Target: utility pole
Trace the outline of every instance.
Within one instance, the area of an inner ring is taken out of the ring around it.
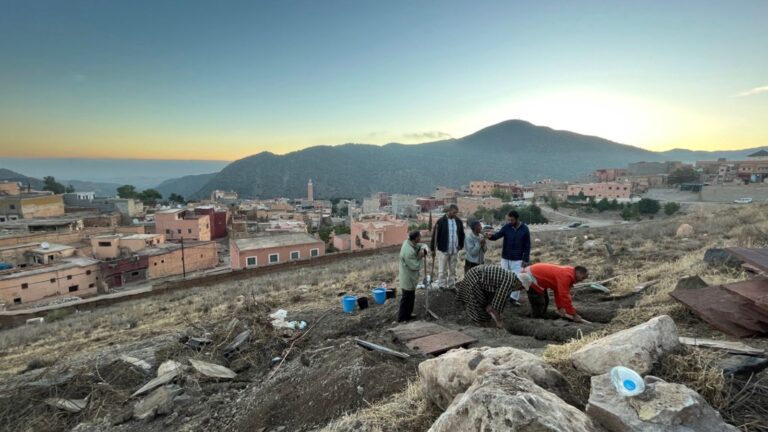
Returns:
[[[186,279],[185,257],[184,248],[184,238],[182,235],[181,240],[181,247],[182,261],[183,279]]]

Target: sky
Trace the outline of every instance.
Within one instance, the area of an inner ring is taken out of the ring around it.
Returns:
[[[233,1],[1,0],[0,5],[0,157],[57,157],[233,160],[263,151],[282,154],[314,145],[402,142],[410,144],[466,135],[503,120],[522,119],[540,125],[592,135],[653,150],[677,148],[724,150],[768,146],[768,1],[571,1],[337,0]]]

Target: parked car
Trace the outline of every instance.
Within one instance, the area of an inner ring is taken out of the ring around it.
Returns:
[[[742,197],[737,199],[736,200],[735,198],[734,203],[741,204],[749,204],[753,202],[753,198],[749,197]]]

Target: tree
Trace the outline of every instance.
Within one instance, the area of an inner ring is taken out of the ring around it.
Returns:
[[[146,205],[155,205],[158,201],[162,199],[162,195],[158,191],[154,189],[146,189],[139,194],[138,198]]]
[[[431,210],[429,213],[429,217],[428,228],[431,233],[433,226],[433,222]]]
[[[580,191],[578,195],[577,194],[577,199],[580,201],[584,201],[586,198],[585,193],[584,195],[583,191]]]
[[[60,194],[64,193],[66,189],[65,186],[60,183],[56,182],[55,178],[52,176],[47,176],[43,178],[44,184],[42,190],[47,191],[53,192],[55,194]]]
[[[637,210],[637,205],[633,204],[625,206],[621,213],[621,217],[625,220],[629,220],[634,219],[639,217],[639,214]]]
[[[658,213],[661,208],[659,201],[652,199],[646,198],[642,198],[637,204],[637,209],[640,214],[654,214]]]
[[[511,201],[512,197],[510,193],[504,191],[504,190],[497,188],[496,188],[492,191],[491,196],[494,197],[499,198],[504,202],[506,202]]]
[[[70,184],[66,187],[65,192],[68,193],[74,193],[76,190],[74,186]]]
[[[668,181],[670,184],[677,185],[684,183],[693,182],[699,180],[699,175],[690,165],[685,167],[679,168],[668,175]]]
[[[604,198],[597,202],[596,207],[599,212],[603,212],[611,209],[611,203],[606,199],[608,198]]]
[[[351,232],[350,227],[343,225],[338,225],[340,226],[336,226],[334,229],[335,234],[339,235],[342,234],[350,234]]]
[[[134,186],[130,185],[124,185],[117,188],[117,193],[120,198],[128,199],[133,198],[139,198],[139,194],[136,190]]]
[[[664,213],[667,215],[672,215],[679,211],[681,205],[675,202],[667,202],[664,206]]]
[[[168,201],[172,203],[181,204],[185,204],[186,202],[184,198],[184,197],[179,194],[173,193],[171,193],[168,198]]]
[[[550,207],[554,210],[556,210],[559,208],[559,204],[557,198],[553,197],[551,199],[550,197],[549,203]]]

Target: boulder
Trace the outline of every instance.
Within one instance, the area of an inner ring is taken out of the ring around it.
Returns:
[[[708,264],[715,267],[719,267],[740,268],[744,261],[724,249],[714,248],[706,250],[703,260]]]
[[[595,432],[600,431],[585,414],[548,391],[508,369],[489,370],[481,376],[460,396],[448,408],[433,424],[428,432],[482,431],[487,432]]]
[[[676,349],[680,346],[675,322],[668,316],[662,315],[637,326],[615,333],[590,343],[571,354],[571,360],[575,368],[591,375],[598,375],[606,373],[616,366],[624,366],[632,369],[641,374],[649,373],[655,362],[664,354]]]
[[[157,388],[145,398],[135,404],[134,408],[133,417],[139,420],[150,420],[157,415],[165,415],[169,414],[173,411],[174,403],[174,397],[182,393],[183,389],[177,385],[173,384]]]
[[[687,238],[693,236],[695,232],[694,229],[691,225],[684,223],[679,226],[676,231],[675,236],[675,237],[680,238]]]
[[[724,422],[719,414],[696,392],[681,384],[674,384],[655,379],[646,378],[646,391],[640,395],[630,398],[619,395],[612,383],[609,374],[592,376],[590,397],[586,410],[588,417],[611,432],[738,432],[737,428]]]
[[[445,410],[458,394],[462,393],[473,384],[477,378],[490,371],[499,369],[510,370],[524,378],[529,379],[538,385],[553,392],[567,401],[572,401],[567,383],[563,376],[555,369],[548,365],[540,358],[532,354],[510,347],[501,347],[495,348],[484,347],[468,349],[455,349],[439,357],[425,361],[419,364],[419,374],[424,394],[436,405]]]

